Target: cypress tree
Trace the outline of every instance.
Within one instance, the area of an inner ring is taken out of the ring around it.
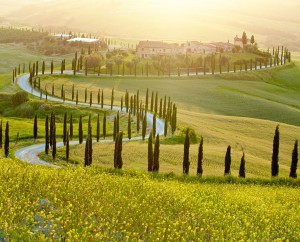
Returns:
[[[79,144],[82,144],[83,140],[83,136],[82,123],[82,117],[80,114],[79,125],[78,130]]]
[[[111,100],[111,110],[112,110],[114,102],[114,88],[112,89]]]
[[[44,75],[45,71],[45,62],[43,60],[42,67],[42,75]]]
[[[1,150],[3,145],[2,142],[3,144],[2,130],[2,121],[1,119],[0,126],[0,148]]]
[[[71,112],[70,119],[70,126],[69,131],[70,129],[70,135],[69,136],[71,141],[73,138],[73,117]]]
[[[278,176],[279,170],[278,158],[279,154],[279,124],[276,128],[274,137],[273,142],[273,151],[272,156],[271,171],[272,177]]]
[[[203,137],[201,137],[200,143],[198,151],[198,159],[197,170],[197,174],[198,176],[202,176],[203,172]]]
[[[85,88],[85,104],[87,101],[87,88]]]
[[[64,114],[63,127],[63,139],[64,147],[66,145],[67,133],[67,113]]]
[[[50,71],[52,76],[53,73],[54,65],[53,66],[53,61],[51,61],[51,68],[50,66],[51,69]]]
[[[75,93],[75,85],[73,83],[72,88],[72,101],[74,101]]]
[[[45,152],[48,156],[49,152],[49,120],[48,115],[46,115],[45,126]]]
[[[103,137],[105,140],[106,136],[106,112],[104,112],[103,123]]]
[[[156,133],[156,112],[153,116],[153,137],[155,137]]]
[[[100,117],[99,112],[97,116],[97,121],[96,134],[96,138],[97,142],[99,142],[100,136]]]
[[[113,140],[115,141],[116,140],[117,132],[117,118],[115,115],[114,119],[113,132]]]
[[[153,112],[153,108],[154,98],[154,93],[152,90],[151,100],[150,104],[150,108],[151,112]]]
[[[33,138],[36,140],[38,136],[38,130],[37,119],[37,115],[35,115],[34,120],[33,134]]]
[[[131,116],[129,112],[128,119],[128,139],[131,140]]]
[[[36,77],[38,75],[39,65],[38,61],[36,61]]]
[[[136,126],[137,132],[138,134],[140,130],[140,113],[138,112],[136,116],[137,118],[137,122],[136,120],[137,124]]]
[[[92,163],[92,155],[93,151],[92,144],[93,143],[92,140],[92,128],[90,125],[89,130],[89,148],[88,146],[89,150],[89,167]]]
[[[104,103],[104,99],[103,90],[102,88],[101,101],[101,107],[103,110]]]
[[[119,133],[119,128],[120,124],[119,126],[120,120],[119,110],[117,113],[116,126],[116,130],[117,132],[115,133]]]
[[[292,154],[292,159],[290,171],[290,175],[288,175],[292,178],[297,178],[297,174],[298,158],[298,142],[296,139],[294,146],[294,148]]]
[[[140,103],[139,99],[140,101],[139,96],[139,90],[137,91],[136,100],[136,111],[138,114],[139,110],[139,104]]]
[[[167,104],[166,99],[166,95],[164,98],[163,111],[163,118],[166,118],[166,106]]]
[[[156,139],[155,145],[154,148],[153,166],[153,170],[154,172],[158,172],[159,170],[159,154],[160,150],[159,152],[160,143],[159,138],[159,134],[157,134]]]
[[[189,168],[190,164],[189,159],[189,150],[190,146],[189,133],[189,129],[187,129],[186,132],[185,140],[184,145],[184,150],[183,167],[183,173],[185,174],[189,174]]]
[[[239,171],[239,176],[240,178],[244,178],[246,177],[245,170],[245,154],[243,151],[243,157],[242,155]]]
[[[136,102],[136,95],[134,95],[133,102],[133,114],[135,117],[136,113],[136,105],[137,107]]]
[[[121,98],[121,112],[123,109],[123,95]]]
[[[155,99],[154,113],[157,114],[158,106],[158,92],[156,92]],[[154,135],[155,135],[155,134],[154,133]]]
[[[164,125],[164,136],[166,137],[167,136],[168,128],[168,121],[166,117]]]
[[[66,135],[66,160],[68,163],[69,159],[69,133],[67,130]]]
[[[88,135],[86,140],[85,147],[85,154],[84,165],[86,168],[89,164],[89,135]]]
[[[9,152],[9,124],[7,121],[6,125],[5,134],[5,139],[4,148],[5,156],[7,159]]]
[[[54,84],[52,84],[52,96],[54,96]]]
[[[85,66],[85,76],[87,76],[88,70],[87,60],[86,59]]]
[[[97,101],[98,106],[100,103],[101,98],[100,91],[100,87],[98,90]]]
[[[159,108],[160,106],[159,111],[159,117],[162,117],[162,104],[163,106],[162,102],[162,98],[160,98],[160,104]]]
[[[130,100],[130,112],[132,115],[133,111],[133,98],[131,95]]]
[[[92,105],[92,90],[90,93],[90,108]]]
[[[53,127],[53,135],[52,139],[53,137],[52,144],[52,159],[55,160],[56,156],[56,125],[54,120]]]
[[[149,91],[147,87],[146,94],[145,107],[146,113],[148,110],[148,103],[149,95]]]
[[[148,171],[151,172],[153,171],[153,148],[152,144],[153,134],[151,131],[149,136],[148,143]]]
[[[49,144],[52,149],[53,134],[53,111],[50,116],[50,122],[49,137]]]
[[[146,135],[147,123],[147,114],[146,112],[143,119],[142,130],[142,139],[144,140]]]
[[[225,157],[225,166],[224,175],[229,175],[231,174],[230,170],[231,164],[231,146],[229,145],[227,149],[227,151]]]
[[[78,88],[76,91],[76,106],[78,103]]]
[[[118,169],[122,169],[123,164],[122,155],[122,144],[123,136],[123,132],[119,132],[118,137],[119,135],[118,142],[118,153],[117,157],[118,163],[118,167],[117,167]]]

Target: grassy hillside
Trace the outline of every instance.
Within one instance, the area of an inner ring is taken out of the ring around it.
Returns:
[[[268,185],[241,184],[229,184],[222,178],[213,181],[200,183],[195,179],[191,182],[174,179],[166,177],[154,178],[150,175],[131,172],[119,174],[108,170],[101,170],[93,168],[85,169],[54,169],[32,166],[7,159],[1,159],[0,188],[0,196],[6,198],[1,200],[0,207],[0,239],[5,240],[14,240],[47,241],[56,240],[81,241],[96,240],[127,241],[152,240],[163,239],[168,241],[189,240],[271,240],[280,239],[293,241],[297,240],[300,232],[299,222],[299,187],[277,186],[275,180]],[[257,180],[256,183],[263,184],[263,181]],[[291,184],[288,179],[285,184]]]
[[[62,83],[70,89],[73,84],[82,91],[86,88],[93,90],[104,89],[105,97],[109,97],[113,86],[116,93],[116,99],[120,101],[121,95],[126,89],[132,93],[139,89],[142,95],[145,95],[147,86],[154,91],[158,91],[160,97],[166,95],[172,97],[172,100],[178,105],[179,113],[183,110],[189,110],[203,113],[256,118],[270,120],[295,125],[300,125],[300,99],[298,98],[300,94],[300,63],[295,61],[295,64],[249,73],[234,73],[212,76],[173,78],[162,78],[106,77],[87,77],[57,76],[51,77],[47,76],[42,78],[42,87],[47,83],[55,83],[59,89]]]
[[[21,64],[21,72],[23,64],[26,64],[26,68],[25,71],[28,72],[28,64],[29,62],[33,63],[37,61],[41,61],[40,62],[44,60],[46,62],[47,70],[51,69],[50,68],[50,64],[51,60],[53,60],[55,64],[54,65],[55,67],[59,66],[60,68],[60,64],[62,59],[66,59],[67,63],[71,63],[71,61],[73,57],[73,55],[58,56],[45,56],[38,53],[33,52],[29,51],[26,47],[20,44],[0,44],[0,57],[1,55],[0,64],[0,74],[12,73],[13,68],[18,67],[19,64]]]

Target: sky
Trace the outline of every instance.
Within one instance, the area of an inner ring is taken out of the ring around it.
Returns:
[[[250,35],[254,34],[263,46],[279,42],[286,42],[294,46],[299,45],[300,25],[300,0],[287,0],[283,1],[275,0],[253,0],[249,1],[241,0],[159,0],[43,0],[0,0],[0,16],[15,21],[37,26],[69,28],[78,31],[98,33],[104,35],[108,35],[133,38],[166,40],[171,39],[177,40],[232,41],[236,34],[241,35],[244,30]]]

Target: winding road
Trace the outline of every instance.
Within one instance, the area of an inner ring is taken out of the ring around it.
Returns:
[[[38,155],[45,150],[45,144],[37,144],[28,146],[15,151],[15,157],[25,162],[37,165],[42,165],[49,166],[55,168],[60,168],[57,166],[49,163],[41,159]],[[29,82],[29,73],[24,75],[20,76],[18,80],[18,84],[20,88],[34,96],[41,97],[41,94],[39,90],[33,89]],[[71,105],[78,105],[84,106],[88,107],[91,106],[87,103],[78,102],[78,104],[76,102],[68,100],[63,101],[62,99],[52,96],[48,94],[47,99],[48,100],[55,102],[65,103]],[[164,123],[162,119],[156,118],[156,134],[163,135],[164,133]],[[153,113],[147,113],[147,122],[152,128],[153,124]],[[125,108],[121,109],[121,108],[117,106],[113,106],[113,110],[117,111],[126,112]],[[71,141],[69,146],[79,144],[79,141]],[[137,140],[142,140],[141,136],[131,138],[132,141]],[[97,104],[92,104],[92,107],[101,109],[101,106]],[[58,142],[56,147],[61,147],[64,145],[63,142]],[[115,142],[112,140],[101,140],[98,142]],[[104,109],[110,109],[112,106],[104,105]],[[46,99],[46,96],[45,94],[42,94],[42,99]],[[123,138],[123,141],[129,141],[129,138]],[[149,133],[146,137],[147,138],[149,137]]]

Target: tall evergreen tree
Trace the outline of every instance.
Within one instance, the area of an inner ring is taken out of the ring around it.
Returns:
[[[147,114],[146,112],[143,119],[142,130],[142,139],[144,140],[146,135],[147,123]]]
[[[69,126],[70,133],[69,137],[71,141],[73,138],[73,117],[71,112],[70,119],[70,128]]]
[[[168,122],[167,118],[165,118],[164,129],[164,135],[166,138],[168,131]]]
[[[103,137],[105,140],[106,136],[106,112],[104,112],[103,123]]]
[[[246,177],[245,170],[245,154],[243,151],[243,157],[242,155],[239,171],[239,177],[244,178]]]
[[[297,174],[298,158],[298,140],[296,140],[294,146],[294,148],[292,154],[292,159],[290,171],[290,175],[288,175],[292,178],[297,178]]]
[[[42,66],[42,75],[44,75],[45,71],[45,61],[43,61]]]
[[[34,119],[33,134],[33,138],[36,140],[38,136],[38,128],[37,119],[37,115],[35,115]]]
[[[154,97],[154,92],[152,91],[151,99],[150,104],[150,109],[152,113],[153,111]]]
[[[104,102],[104,95],[103,90],[102,88],[101,101],[101,107],[103,110]]]
[[[113,109],[114,99],[114,88],[112,89],[111,100],[111,111]]]
[[[9,139],[9,124],[8,122],[6,123],[5,136],[4,149],[5,157],[8,157],[9,151],[9,144],[10,140]]]
[[[189,129],[187,129],[186,132],[185,140],[184,145],[184,150],[183,167],[183,173],[185,174],[189,174],[189,165],[190,167],[189,156],[190,141],[189,134]]]
[[[153,166],[153,171],[158,172],[159,170],[159,152],[160,154],[159,146],[160,148],[159,134],[157,134],[156,139],[155,145],[154,148]]]
[[[64,147],[66,145],[67,131],[67,113],[64,114],[63,127],[63,139]]]
[[[146,113],[148,110],[148,104],[149,94],[149,90],[147,87],[146,94],[145,107]]]
[[[97,99],[97,103],[99,106],[101,99],[101,97],[100,88],[98,90]]]
[[[100,117],[99,112],[97,116],[97,120],[96,135],[96,139],[98,143],[100,139]]]
[[[152,127],[153,131],[153,137],[155,137],[156,133],[156,112],[153,116],[153,129]]]
[[[118,169],[122,169],[123,164],[122,155],[122,144],[123,136],[123,132],[119,132],[116,136],[115,144],[114,159],[114,168]]]
[[[279,170],[279,163],[278,165],[279,158],[278,160],[279,152],[279,124],[276,128],[274,137],[273,142],[273,149],[272,158],[271,169],[271,173],[272,177],[278,176]]]
[[[79,144],[82,144],[83,142],[83,136],[82,121],[82,117],[80,114],[79,123],[78,130]]]
[[[198,151],[198,159],[197,170],[197,174],[198,176],[202,176],[203,172],[203,137],[201,137],[200,143]]]
[[[153,171],[153,144],[152,146],[153,140],[153,134],[151,130],[148,141],[148,171],[151,172]]]
[[[115,141],[116,140],[117,132],[117,118],[115,115],[114,119],[113,132],[113,140]]]
[[[90,108],[92,105],[92,90],[90,93]]]
[[[76,106],[78,103],[78,88],[76,91]]]
[[[55,160],[56,158],[56,127],[55,120],[53,126],[53,130],[52,145],[52,159]]]
[[[128,139],[131,140],[131,115],[129,112],[128,119]]]
[[[2,149],[3,143],[3,138],[2,135],[3,137],[2,132],[3,134],[2,127],[2,121],[1,119],[0,126],[0,149]]]
[[[51,68],[50,66],[51,70],[50,68],[51,76],[53,74],[54,66],[53,61],[51,61]]]
[[[158,108],[158,92],[156,92],[155,99],[154,109],[154,113],[157,114]]]
[[[75,85],[73,83],[72,88],[72,101],[74,101],[75,93]]]
[[[67,130],[66,135],[66,160],[68,163],[69,159],[69,150],[70,152],[69,145],[70,147],[69,140],[69,133]]]
[[[225,157],[225,166],[224,175],[230,175],[231,173],[230,169],[231,167],[231,146],[229,145],[227,149],[227,151]]]
[[[48,156],[49,152],[49,120],[48,115],[46,115],[45,126],[45,152]]]
[[[85,104],[87,101],[87,88],[85,88]]]

